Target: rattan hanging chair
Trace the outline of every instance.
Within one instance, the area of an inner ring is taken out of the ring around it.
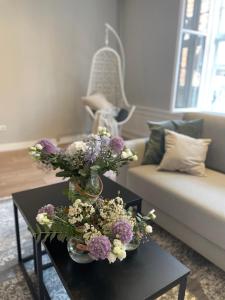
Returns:
[[[118,120],[118,126],[121,130],[123,125],[131,118],[135,110],[136,106],[129,104],[126,97],[124,89],[125,61],[124,49],[121,40],[116,32],[109,24],[105,24],[105,45],[96,52],[93,57],[92,60],[89,82],[87,92],[87,96],[97,93],[103,94],[109,102],[110,102],[121,111],[123,111],[122,115],[125,116],[122,120]],[[113,34],[117,41],[119,46],[121,57],[116,50],[109,46],[109,31]],[[94,119],[96,114],[90,107],[86,105],[85,107],[90,116]]]

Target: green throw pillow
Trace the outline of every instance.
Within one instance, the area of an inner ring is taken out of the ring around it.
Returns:
[[[173,120],[158,122],[147,122],[150,130],[150,137],[148,142],[146,143],[144,155],[142,162],[142,164],[158,164],[160,163],[165,152],[165,137],[164,130],[166,129],[178,132],[178,133],[186,135],[195,138],[200,138],[202,133],[203,121],[202,119],[186,121],[180,120]]]

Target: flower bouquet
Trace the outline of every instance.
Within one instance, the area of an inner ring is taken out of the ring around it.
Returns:
[[[81,141],[77,141],[73,143],[65,150],[59,148],[46,139],[40,141],[30,148],[30,153],[35,160],[39,162],[47,168],[60,169],[55,175],[66,178],[69,177],[71,184],[71,190],[76,192],[81,195],[86,195],[95,198],[100,195],[103,187],[99,176],[110,170],[116,172],[117,172],[120,167],[127,164],[132,161],[137,160],[137,155],[131,150],[125,146],[124,140],[120,137],[112,137],[110,133],[104,128],[99,128],[98,134],[94,135],[94,134],[89,135]]]
[[[64,207],[55,207],[49,204],[39,209],[36,219],[37,221],[37,230],[33,233],[36,238],[46,240],[48,237],[51,240],[56,237],[61,241],[67,240],[68,250],[70,255],[73,260],[79,263],[87,263],[96,260],[108,260],[111,264],[117,260],[122,261],[126,256],[127,251],[138,247],[141,241],[147,241],[152,232],[152,228],[147,222],[155,219],[154,209],[147,216],[143,216],[135,211],[132,207],[125,209],[123,199],[119,196],[113,199],[103,199],[100,197],[95,201],[87,198],[82,200],[78,198],[68,206]]]

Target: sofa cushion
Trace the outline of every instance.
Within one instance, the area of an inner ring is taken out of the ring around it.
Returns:
[[[128,188],[134,191],[151,204],[157,211],[157,208],[179,221],[204,237],[225,249],[225,237],[224,233],[225,225],[225,174],[220,173],[212,170],[206,169],[207,177],[197,177],[185,174],[166,172],[159,172],[156,165],[143,165],[134,168],[130,168],[128,172],[127,183]]]
[[[159,164],[161,161],[165,152],[165,136],[164,129],[175,131],[181,134],[189,136],[195,138],[200,138],[202,133],[203,121],[202,119],[198,120],[194,119],[195,120],[170,120],[158,122],[153,122],[151,121],[147,122],[150,130],[150,136],[149,140],[146,144],[145,151],[143,159],[142,164]]]
[[[171,131],[165,129],[165,147],[166,151],[160,164],[157,170],[178,171],[198,176],[205,176],[205,162],[208,149],[208,145],[211,143],[211,139],[195,139],[188,136]]]
[[[207,113],[187,113],[183,116],[185,120],[200,119],[204,119],[202,138],[212,138],[212,143],[209,148],[206,162],[206,166],[211,169],[217,170],[225,173],[225,114]]]

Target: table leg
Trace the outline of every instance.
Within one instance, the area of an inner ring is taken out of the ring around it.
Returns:
[[[178,296],[178,300],[184,300],[185,298],[185,294],[187,282],[187,278],[185,275],[184,279],[183,277],[180,283]]]
[[[137,212],[140,213],[141,213],[141,209],[142,203],[141,201],[138,201],[137,208]]]
[[[38,283],[38,294],[39,300],[43,300],[45,299],[44,294],[43,274],[42,261],[41,244],[41,242],[39,241],[34,240],[35,248],[36,264],[36,268]]]
[[[36,238],[32,237],[33,245],[33,254],[34,258],[33,256],[34,264],[34,271],[37,275],[37,269],[36,254],[36,250],[35,239]]]
[[[14,208],[14,214],[15,226],[16,236],[17,246],[18,260],[20,264],[22,261],[21,248],[20,237],[19,224],[18,213],[18,209],[14,202],[13,204]]]

